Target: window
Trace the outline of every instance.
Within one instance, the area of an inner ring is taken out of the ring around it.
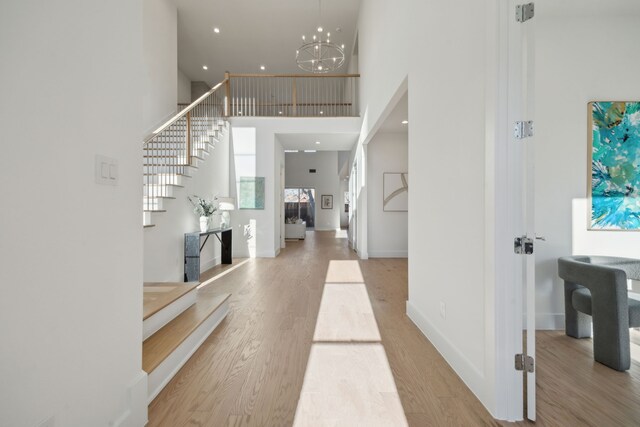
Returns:
[[[315,189],[305,188],[285,188],[284,192],[285,214],[285,221],[290,221],[296,219],[301,219],[306,222],[307,228],[314,228],[315,224]]]

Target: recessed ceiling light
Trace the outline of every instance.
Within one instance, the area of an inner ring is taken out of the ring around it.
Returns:
[[[401,123],[401,124],[406,125],[408,124],[408,120],[403,120]]]
[[[208,66],[206,65],[204,65],[202,66],[203,70],[208,70]]]
[[[305,153],[314,153],[318,151],[315,150],[304,150]]]
[[[260,65],[260,70],[265,70],[266,68],[266,66],[264,65]]]
[[[218,34],[219,32],[220,34],[220,29],[218,27],[214,27],[213,29],[214,33]]]
[[[320,143],[320,141],[314,141],[316,142],[314,143],[319,145]]]

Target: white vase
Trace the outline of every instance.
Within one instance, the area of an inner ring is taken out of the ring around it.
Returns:
[[[209,220],[210,218],[206,216],[202,216],[199,218],[200,230],[203,233],[209,230]]]

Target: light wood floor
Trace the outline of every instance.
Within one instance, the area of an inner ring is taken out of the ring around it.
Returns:
[[[149,426],[292,426],[312,346],[325,282],[331,282],[339,265],[331,260],[356,260],[356,255],[347,248],[346,240],[330,232],[308,233],[305,241],[287,242],[287,248],[276,259],[253,259],[199,290],[210,294],[232,293],[230,314],[152,403],[149,408]],[[430,343],[404,314],[407,292],[407,260],[378,259],[358,262],[361,272],[353,271],[353,284],[364,280],[384,349],[407,421],[412,426],[493,426],[510,424],[495,422]],[[590,343],[586,340],[576,341],[554,332],[538,334],[538,426],[595,426],[640,425],[640,367],[636,362],[629,373],[618,373],[590,360]],[[317,332],[325,338],[336,338],[334,330],[324,328]],[[371,332],[363,320],[362,337],[370,338]],[[328,298],[339,299],[339,295],[332,293]],[[344,282],[344,268],[338,280]],[[357,297],[350,294],[342,298]]]

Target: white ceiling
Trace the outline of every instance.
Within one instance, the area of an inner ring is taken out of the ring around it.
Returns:
[[[354,41],[360,0],[322,0],[322,21],[319,18],[318,0],[176,0],[178,11],[178,66],[193,81],[205,81],[212,86],[222,80],[225,71],[236,73],[304,73],[295,63],[296,50],[302,42],[301,37],[304,33],[309,37],[320,24],[331,33],[331,41],[345,44],[346,62],[337,72],[346,73]],[[213,27],[221,28],[219,34],[214,34]],[[266,66],[265,72],[258,69],[261,64]],[[207,71],[202,69],[203,64],[209,66]],[[341,32],[335,31],[340,26]]]
[[[406,93],[399,101],[383,123],[379,131],[390,133],[408,133],[408,125],[404,125],[400,122],[404,120],[408,120],[408,93]]]
[[[355,133],[334,133],[320,134],[316,133],[312,134],[299,133],[297,134],[276,134],[277,139],[283,146],[285,150],[306,150],[329,151],[350,151],[357,142],[359,134]],[[321,144],[316,144],[317,140]]]

